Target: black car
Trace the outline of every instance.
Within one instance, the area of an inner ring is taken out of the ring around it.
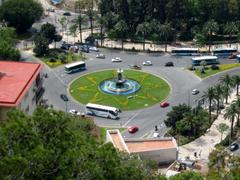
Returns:
[[[61,99],[66,102],[67,101],[69,101],[68,97],[64,94],[60,94]]]
[[[79,49],[83,52],[89,53],[89,47],[85,46],[81,46],[81,49]]]
[[[71,13],[69,12],[64,12],[63,15],[66,16],[71,16]]]
[[[174,63],[172,62],[169,62],[165,63],[166,68],[167,67],[171,67],[174,66]]]
[[[232,143],[229,148],[231,150],[229,151],[234,151],[238,149],[239,149],[239,145],[236,143]]]
[[[68,43],[64,43],[61,45],[61,49],[69,50],[69,49],[71,46],[72,45]]]
[[[132,64],[128,66],[132,69],[141,70],[142,69],[141,66],[140,66],[136,64]]]

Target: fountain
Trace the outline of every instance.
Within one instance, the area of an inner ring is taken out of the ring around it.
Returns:
[[[141,86],[140,85],[137,81],[130,79],[124,78],[123,75],[123,69],[119,68],[117,70],[117,77],[112,79],[108,79],[101,82],[99,86],[102,91],[109,94],[122,95],[128,95],[134,93],[139,90]]]

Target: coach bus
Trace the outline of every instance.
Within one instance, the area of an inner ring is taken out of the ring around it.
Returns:
[[[235,48],[217,48],[213,50],[213,55],[218,56],[228,56],[232,54],[232,53],[236,53],[237,51],[237,49]]]
[[[199,55],[199,49],[197,48],[174,48],[176,49],[172,49],[171,53],[172,55],[181,56],[195,56]]]
[[[81,61],[77,61],[79,62],[76,62],[65,65],[65,72],[69,74],[72,73],[83,70],[87,69],[86,68],[86,66],[85,62]]]
[[[205,61],[207,65],[211,65],[220,63],[218,61],[218,57],[216,56],[199,56],[201,57],[196,57],[192,58],[192,65],[197,66],[199,66],[203,60],[204,61]]]
[[[119,119],[118,113],[121,111],[117,108],[103,105],[102,105],[90,103],[88,103],[88,105],[87,103],[85,107],[86,113],[86,114],[96,116],[98,116],[111,119]]]

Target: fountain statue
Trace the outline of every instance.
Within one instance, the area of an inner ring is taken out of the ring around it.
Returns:
[[[108,79],[101,82],[99,86],[102,91],[109,94],[122,95],[128,95],[134,93],[139,90],[141,86],[140,85],[137,81],[130,79],[124,78],[123,75],[123,69],[119,68],[117,70],[117,77],[112,79]]]

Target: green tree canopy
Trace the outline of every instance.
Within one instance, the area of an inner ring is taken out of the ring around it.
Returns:
[[[17,29],[15,30],[20,33],[25,32],[30,28],[35,21],[39,20],[43,13],[43,9],[41,5],[37,2],[33,0],[9,0],[5,2],[0,6],[0,18],[1,20],[5,20],[8,24],[8,25],[13,27]]]

